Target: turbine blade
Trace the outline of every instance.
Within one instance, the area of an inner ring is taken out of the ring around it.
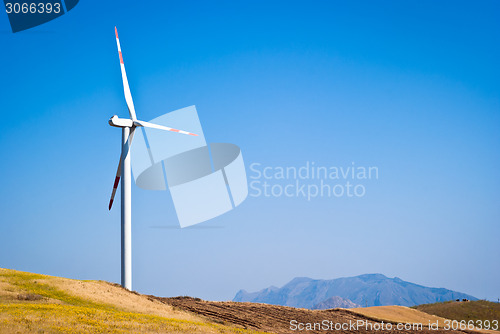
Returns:
[[[118,51],[120,60],[120,64],[122,77],[125,97],[131,119],[135,121],[136,119],[136,115],[132,97],[126,74],[124,63],[118,36],[117,28],[115,26],[115,32],[117,44]]]
[[[136,126],[140,126],[144,127],[151,128],[168,131],[175,132],[188,135],[194,136],[198,136],[198,135],[187,131],[176,129],[151,123],[143,121],[135,120],[134,123]]]
[[[108,210],[111,210],[116,192],[121,176],[122,160],[122,156],[120,156],[120,159],[119,164],[117,170],[115,179],[111,196],[108,208]]]
[[[126,156],[130,150],[135,131],[135,127],[131,127],[130,134],[128,140],[128,144],[126,147],[125,151],[122,151],[122,153],[120,157],[119,163],[116,174],[112,192],[108,208],[108,210],[111,210],[114,200],[121,176],[122,164],[124,153]]]

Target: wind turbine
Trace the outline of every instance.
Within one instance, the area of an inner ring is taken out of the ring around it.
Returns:
[[[134,132],[137,127],[145,127],[174,132],[192,136],[198,136],[197,134],[143,121],[137,119],[130,89],[127,78],[122,54],[117,30],[115,26],[115,33],[120,62],[125,98],[129,113],[130,118],[120,118],[115,114],[109,121],[109,125],[116,127],[122,128],[122,150],[111,197],[109,204],[109,210],[111,210],[118,185],[121,178],[121,280],[121,285],[128,290],[132,290],[132,262],[131,251],[132,247],[131,228],[131,180],[130,149],[134,135]]]

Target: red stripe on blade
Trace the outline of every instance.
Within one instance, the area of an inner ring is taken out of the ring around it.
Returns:
[[[122,53],[123,52],[119,51],[120,63],[123,64],[124,64],[123,60]]]
[[[116,177],[115,180],[113,188],[117,188],[119,183],[120,177]]]
[[[170,131],[174,132],[178,132],[181,130],[176,129],[172,129]]]
[[[188,133],[189,135],[194,136],[199,136],[196,134],[192,133]]]
[[[118,35],[116,25],[115,27],[115,34],[117,39],[118,39]]]

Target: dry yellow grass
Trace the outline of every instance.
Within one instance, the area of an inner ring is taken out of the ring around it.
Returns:
[[[348,309],[349,311],[369,317],[387,322],[398,323],[421,323],[425,326],[430,322],[434,323],[438,321],[440,325],[444,325],[445,318],[443,318],[432,315],[410,308],[402,306],[374,306],[376,307],[356,308]]]
[[[143,295],[139,295],[112,284],[100,281],[81,281],[4,269],[0,268],[0,333],[118,333],[253,333],[257,332],[211,322],[204,318],[184,311],[179,310]]]
[[[437,322],[440,328],[444,328],[446,318],[436,316],[415,309],[402,306],[377,306],[373,307],[359,308],[346,309],[356,314],[363,315],[381,321],[395,323],[421,323],[424,327],[430,323],[435,323]],[[491,330],[477,329],[476,330],[483,333],[495,334],[499,333]]]
[[[149,299],[145,296],[132,293],[118,286],[102,281],[80,281],[55,277],[50,279],[50,284],[60,290],[69,291],[76,296],[96,303],[112,305],[118,307],[122,310],[130,312],[136,312],[193,321],[200,321],[200,318],[182,311],[174,310],[172,306],[164,304],[154,299]],[[45,282],[43,279],[39,282]]]
[[[0,300],[6,300],[10,299],[11,300],[15,300],[17,297],[16,288],[7,282],[3,281],[1,275],[0,278]],[[3,269],[0,269],[0,276],[1,274],[1,270]]]

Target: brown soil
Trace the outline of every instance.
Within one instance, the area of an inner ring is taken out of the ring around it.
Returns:
[[[291,330],[291,321],[295,320],[299,323],[320,323],[325,320],[335,323],[355,323],[360,319],[373,325],[380,320],[376,318],[367,316],[344,309],[318,310],[312,310],[255,303],[225,302],[211,302],[189,297],[162,298],[149,296],[175,308],[191,312],[215,322],[234,325],[243,328],[279,334],[290,333],[316,333],[320,334],[331,333],[404,333],[435,334],[472,333],[477,333],[472,331],[448,331],[441,329],[435,331],[425,327],[426,323],[422,322],[424,326],[422,330],[418,329],[412,330],[397,330],[395,322],[392,330],[367,330],[364,326],[358,330],[326,330],[318,328],[310,331]]]

